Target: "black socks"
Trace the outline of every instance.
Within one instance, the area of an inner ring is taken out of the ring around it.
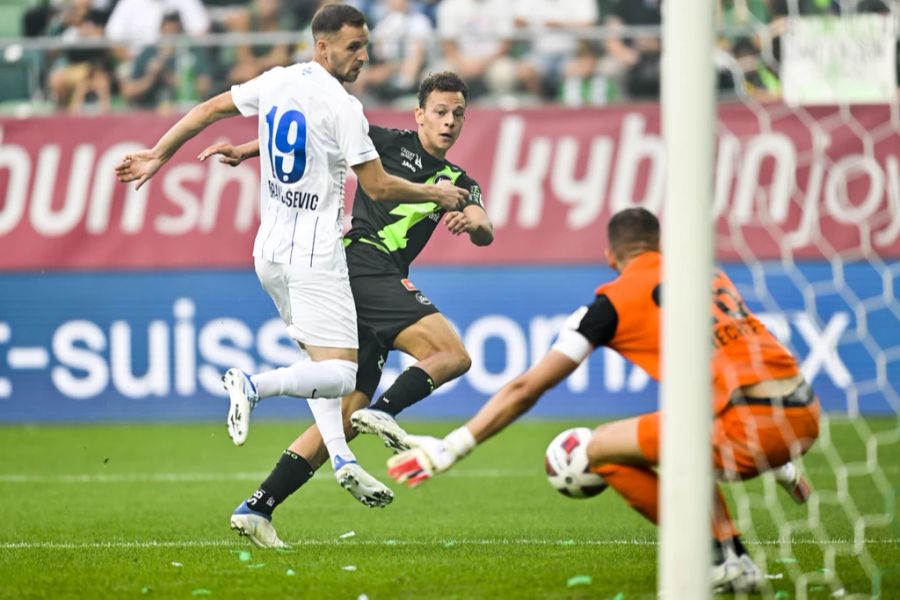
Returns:
[[[425,398],[433,392],[435,386],[432,378],[423,369],[413,366],[402,373],[393,384],[370,408],[382,411],[394,417],[403,410]]]
[[[272,510],[309,480],[313,475],[314,471],[308,462],[301,456],[289,450],[285,450],[276,464],[274,469],[253,495],[247,499],[247,504],[253,511],[272,516]]]
[[[727,547],[733,550],[735,555],[740,556],[748,553],[739,536],[735,536],[723,541],[713,540],[713,564],[718,564],[725,560]]]

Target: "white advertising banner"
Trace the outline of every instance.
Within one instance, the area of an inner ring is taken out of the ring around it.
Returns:
[[[781,76],[785,101],[791,105],[830,104],[867,104],[896,102],[898,85],[896,71],[897,26],[892,15],[862,14],[841,17],[802,17],[790,19],[783,37],[783,60]]]

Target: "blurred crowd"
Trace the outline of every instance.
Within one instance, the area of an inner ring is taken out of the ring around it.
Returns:
[[[600,105],[615,101],[655,99],[660,92],[661,0],[352,0],[368,17],[371,31],[370,64],[350,90],[368,103],[409,103],[421,78],[429,72],[451,68],[469,81],[474,101],[493,104],[558,102],[572,106]],[[313,50],[309,24],[316,9],[333,0],[47,0],[25,12],[22,29],[25,36],[55,36],[64,41],[107,40],[108,47],[74,47],[46,52],[41,58],[39,79],[43,96],[62,110],[74,112],[104,112],[118,108],[165,109],[197,102],[254,77],[272,67],[309,59]],[[779,37],[788,12],[804,14],[839,14],[843,11],[889,13],[895,0],[716,0],[718,25],[723,32],[717,44],[728,60],[719,62],[718,86],[722,93],[747,93],[767,100],[779,97]],[[209,45],[201,42],[209,33],[301,32],[291,43]]]

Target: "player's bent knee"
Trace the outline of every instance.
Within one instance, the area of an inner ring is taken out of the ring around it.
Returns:
[[[322,361],[322,365],[328,365],[331,371],[333,388],[326,390],[319,390],[318,397],[343,397],[355,391],[356,377],[358,366],[355,362],[346,360],[332,359],[333,360]]]

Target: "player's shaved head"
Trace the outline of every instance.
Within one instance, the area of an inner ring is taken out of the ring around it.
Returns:
[[[346,25],[357,28],[365,27],[366,23],[366,19],[362,12],[352,6],[341,4],[329,4],[319,9],[315,14],[312,20],[311,27],[314,39],[318,40],[321,37],[325,35],[332,35],[338,32]]]
[[[660,225],[657,217],[644,208],[630,208],[621,211],[612,216],[607,227],[607,233],[610,252],[619,260],[623,260],[647,251],[658,251],[660,242]]]

